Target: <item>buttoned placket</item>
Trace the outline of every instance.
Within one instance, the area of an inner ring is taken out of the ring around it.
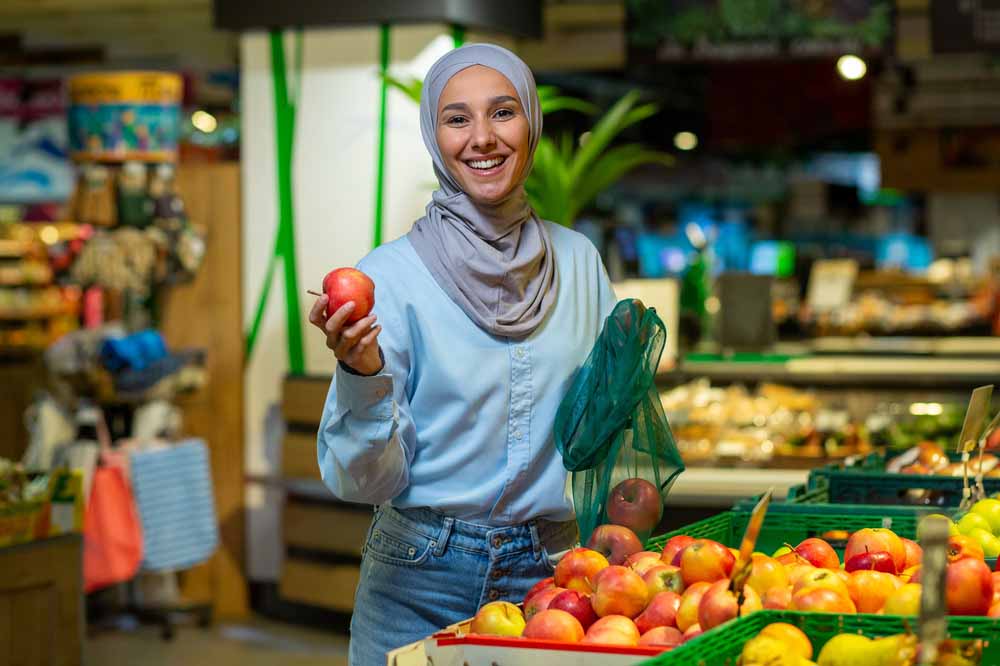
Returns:
[[[530,350],[526,342],[511,342],[511,355],[510,396],[507,435],[507,460],[505,485],[498,500],[491,513],[492,517],[499,517],[510,511],[507,499],[518,493],[518,486],[523,480],[523,476],[527,469],[530,456],[530,422],[532,395],[531,366]]]

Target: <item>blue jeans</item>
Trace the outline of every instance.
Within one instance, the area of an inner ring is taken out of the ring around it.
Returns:
[[[518,603],[534,583],[553,574],[554,566],[551,556],[574,546],[578,537],[576,523],[535,520],[523,524],[496,528],[457,520],[430,509],[398,509],[385,506],[377,508],[365,545],[352,619],[349,664],[353,666],[384,666],[387,652],[421,639],[448,625],[473,616],[481,605],[494,600],[505,600]]]

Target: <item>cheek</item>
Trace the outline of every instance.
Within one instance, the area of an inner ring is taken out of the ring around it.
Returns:
[[[438,145],[444,158],[449,161],[455,161],[459,157],[464,146],[462,138],[455,132],[439,131],[437,134]]]

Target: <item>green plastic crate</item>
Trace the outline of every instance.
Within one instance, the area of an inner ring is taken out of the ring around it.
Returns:
[[[759,611],[720,626],[670,651],[643,662],[639,666],[735,666],[745,643],[756,635],[767,625],[776,622],[784,622],[798,626],[812,641],[815,659],[828,640],[841,633],[858,633],[873,638],[904,633],[908,626],[912,631],[916,631],[916,617],[873,615],[847,615],[785,611]],[[1000,664],[1000,622],[990,618],[948,617],[948,636],[957,639],[979,639],[984,641],[982,665],[989,666]]]
[[[756,550],[769,555],[785,544],[796,545],[808,537],[819,537],[830,530],[844,530],[851,532],[864,528],[888,527],[901,537],[915,539],[920,513],[912,511],[885,512],[886,507],[859,507],[832,505],[784,505],[775,502],[769,509],[758,537]],[[647,541],[647,548],[659,551],[672,536],[682,535],[715,540],[729,547],[738,548],[749,521],[753,504],[748,502],[733,509],[683,527]],[[831,545],[841,553],[845,544],[831,541]]]
[[[825,486],[827,490],[828,502],[839,504],[859,504],[900,506],[904,505],[915,506],[909,491],[924,490],[933,493],[933,505],[942,512],[959,507],[963,494],[963,481],[961,477],[934,475],[917,475],[885,472],[885,458],[874,453],[854,466],[831,465],[811,470],[808,485],[801,497],[806,502],[812,491]],[[1000,477],[985,477],[982,482],[986,493],[991,495],[1000,492]]]

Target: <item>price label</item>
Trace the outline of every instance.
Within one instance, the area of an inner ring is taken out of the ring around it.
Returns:
[[[818,260],[813,263],[810,273],[807,296],[807,302],[811,310],[815,312],[828,312],[841,309],[850,302],[858,272],[858,262],[852,259],[839,259],[835,260]]]
[[[945,585],[947,558],[947,544],[949,533],[948,521],[942,517],[928,516],[921,521],[921,545],[923,549],[923,558],[921,566],[921,578],[922,586],[919,622],[920,666],[932,666],[936,662],[939,643],[945,639],[947,624],[946,616]]]
[[[732,577],[731,588],[737,596],[738,608],[742,608],[744,588],[752,569],[752,555],[765,517],[767,512],[774,488],[770,487],[763,495],[753,510],[741,543],[739,558],[735,566],[735,570]]]

